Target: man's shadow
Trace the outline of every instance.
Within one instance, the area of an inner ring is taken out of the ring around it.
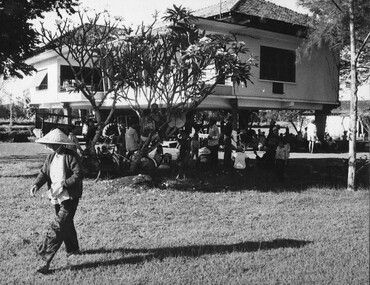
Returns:
[[[113,249],[107,249],[103,248],[87,250],[82,253],[85,254],[96,254],[103,253],[101,254],[119,252],[123,254],[136,254],[127,257],[105,261],[83,263],[83,264],[74,265],[69,269],[74,270],[80,270],[90,268],[95,268],[104,266],[108,266],[124,264],[136,264],[155,259],[162,260],[168,257],[175,257],[182,256],[195,258],[203,255],[224,254],[235,252],[254,252],[262,250],[266,250],[282,248],[300,248],[314,242],[308,241],[289,239],[277,239],[272,241],[252,242],[245,242],[227,245],[195,245],[179,247],[169,247],[148,249],[144,248],[140,249],[121,248]]]

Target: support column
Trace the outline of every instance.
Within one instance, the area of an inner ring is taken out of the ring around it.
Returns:
[[[238,106],[237,99],[231,99],[231,103],[232,111],[231,109],[232,119],[232,135],[231,133],[232,139],[232,145],[235,147],[237,147],[237,143],[238,137],[237,138],[239,116],[238,115]]]
[[[315,122],[317,129],[317,136],[320,141],[323,141],[324,139],[325,134],[326,122],[328,111],[324,110],[316,110],[315,113]]]
[[[68,125],[72,125],[72,109],[68,103],[64,103],[63,106],[63,111],[64,115],[68,116],[67,119],[67,123]]]

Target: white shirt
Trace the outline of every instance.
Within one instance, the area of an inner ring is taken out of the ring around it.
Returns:
[[[314,141],[316,140],[317,130],[317,129],[316,125],[311,122],[307,125],[307,139],[310,141]]]
[[[245,169],[246,167],[246,161],[247,155],[243,152],[237,152],[233,154],[234,160],[234,168],[237,169]]]
[[[129,127],[125,134],[125,138],[126,150],[129,151],[134,151],[138,149],[138,144],[139,138],[138,140],[138,135],[135,129],[131,127]]]
[[[59,204],[64,201],[70,199],[70,197],[67,190],[63,188],[62,183],[65,179],[64,159],[64,155],[58,154],[56,153],[50,165],[50,171],[51,187],[47,192],[47,194],[52,204]]]

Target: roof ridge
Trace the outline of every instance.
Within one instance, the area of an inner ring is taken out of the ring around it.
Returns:
[[[301,15],[309,15],[307,14],[303,14],[305,13],[298,12],[287,7],[282,6],[273,2],[270,1],[272,0],[263,0],[261,1],[267,2],[274,5],[286,10],[288,10],[294,13]],[[247,0],[243,0],[245,1]]]
[[[220,5],[220,2],[207,6],[194,10],[192,11],[195,12],[207,9],[214,7],[216,7]],[[232,2],[236,2],[231,9],[233,9],[235,5],[244,0],[224,0],[222,1],[221,2],[221,6],[224,3]]]

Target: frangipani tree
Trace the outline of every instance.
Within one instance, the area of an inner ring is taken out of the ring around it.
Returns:
[[[135,31],[131,30],[123,37],[114,42],[108,44],[107,50],[111,51],[112,69],[109,76],[114,85],[120,88],[120,98],[129,103],[141,119],[145,110],[155,103],[161,107],[164,119],[163,125],[174,125],[172,121],[179,117],[183,118],[194,110],[212,93],[220,80],[230,80],[234,84],[247,84],[251,79],[251,68],[255,63],[253,57],[248,54],[248,50],[243,42],[238,42],[236,37],[221,35],[208,35],[196,27],[196,20],[189,11],[181,7],[173,6],[173,9],[168,9],[166,15],[163,19],[166,26],[155,28],[156,22],[147,27],[143,25]],[[148,151],[148,147],[145,143],[141,151],[142,156]],[[169,132],[162,132],[160,140],[164,139]]]
[[[111,115],[114,110],[117,100],[122,100],[128,103],[141,119],[144,114],[144,110],[149,109],[155,102],[162,108],[163,126],[170,126],[172,121],[178,118],[182,121],[185,116],[194,110],[208,95],[212,94],[220,80],[230,80],[235,84],[247,84],[251,79],[251,68],[255,64],[243,42],[238,42],[236,37],[220,35],[208,35],[196,27],[196,20],[189,11],[181,7],[173,6],[173,9],[168,9],[162,27],[158,27],[156,17],[152,24],[147,26],[143,24],[135,29],[121,25],[120,19],[112,21],[100,12],[93,17],[84,17],[84,13],[78,12],[80,22],[78,26],[72,25],[66,20],[57,24],[57,32],[52,33],[43,28],[41,34],[46,46],[52,49],[67,62],[73,72],[75,81],[74,91],[79,91],[88,99],[95,113],[99,125],[93,142],[97,141],[106,122],[101,122],[100,109],[105,100],[112,99]],[[96,97],[98,89],[89,86],[104,86],[104,95],[98,101]],[[149,151],[149,143],[143,144],[137,159]],[[160,140],[165,139],[169,132],[160,132]],[[101,75],[99,82],[94,81],[96,73]],[[98,25],[102,19],[104,24]]]
[[[46,48],[54,51],[64,60],[68,67],[73,79],[73,84],[69,86],[71,92],[81,92],[90,104],[95,116],[97,123],[97,130],[90,146],[90,152],[95,153],[95,145],[101,135],[103,128],[110,120],[114,112],[117,99],[117,94],[116,85],[109,84],[105,75],[110,68],[109,63],[109,56],[111,53],[107,44],[119,38],[124,34],[124,30],[119,28],[122,20],[118,18],[112,19],[107,12],[96,13],[89,17],[86,11],[77,11],[78,19],[76,24],[68,19],[56,22],[56,29],[52,31],[42,26],[39,35]],[[101,110],[103,105],[107,100],[111,100],[112,106],[110,113],[104,122],[102,119]]]

